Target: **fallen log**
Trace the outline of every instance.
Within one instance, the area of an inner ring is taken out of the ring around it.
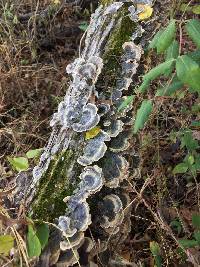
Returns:
[[[132,124],[134,119],[131,103],[124,106],[124,100],[127,100],[127,96],[137,70],[143,50],[141,45],[135,42],[136,38],[140,38],[143,31],[140,24],[138,15],[142,12],[142,5],[151,5],[151,1],[140,0],[115,2],[107,0],[103,0],[92,16],[90,24],[85,35],[83,51],[80,47],[80,55],[73,63],[67,66],[67,73],[73,77],[64,99],[58,106],[58,111],[54,114],[50,123],[52,131],[49,141],[42,154],[38,165],[33,169],[33,175],[21,174],[17,177],[17,187],[15,197],[15,206],[19,205],[24,199],[30,218],[57,224],[57,228],[53,229],[50,238],[49,243],[36,266],[115,266],[114,264],[124,264],[119,262],[118,253],[130,230],[131,225],[130,220],[131,198],[129,193],[131,180],[134,176],[140,176],[137,166],[139,157],[134,148],[134,139],[132,135]]]

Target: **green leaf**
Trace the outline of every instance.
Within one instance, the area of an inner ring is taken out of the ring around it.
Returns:
[[[175,92],[183,87],[183,83],[178,80],[177,76],[175,76],[170,84],[167,84],[167,85],[163,87],[158,89],[156,93],[156,96],[170,96],[174,94]]]
[[[194,139],[192,135],[192,131],[190,129],[186,129],[188,130],[185,130],[183,135],[181,139],[181,147],[182,149],[185,145],[186,147],[189,151],[192,151],[199,148],[199,146],[198,141]]]
[[[199,15],[200,13],[200,5],[197,5],[192,7],[192,12],[195,14]]]
[[[192,121],[191,126],[194,127],[200,127],[200,121]]]
[[[159,38],[163,32],[165,30],[162,29],[158,31],[153,38],[150,43],[148,47],[148,49],[151,49],[156,48],[157,43]]]
[[[198,245],[198,242],[195,240],[181,239],[178,241],[181,246],[185,248],[192,248]]]
[[[165,51],[171,44],[175,37],[176,29],[176,27],[175,20],[171,20],[171,21],[162,34],[160,35],[158,40],[157,43],[156,48],[157,46],[157,53],[159,53],[159,54]]]
[[[88,23],[85,21],[83,22],[79,25],[79,27],[80,29],[85,32],[86,31],[88,27]]]
[[[137,133],[139,129],[143,128],[143,127],[145,123],[148,119],[150,114],[151,114],[153,107],[152,101],[150,100],[144,100],[142,103],[140,108],[138,109],[135,122],[134,127],[134,133]]]
[[[186,173],[188,169],[188,165],[185,163],[181,163],[177,165],[176,165],[174,169],[173,170],[173,174],[177,174]]]
[[[192,19],[188,21],[186,25],[186,30],[188,34],[197,46],[199,49],[200,47],[200,21],[199,21],[196,19]]]
[[[124,100],[120,105],[118,108],[118,112],[120,112],[124,110],[127,106],[131,105],[133,101],[135,96],[131,95],[132,96],[127,96],[125,100],[124,98]]]
[[[176,60],[172,59],[170,60],[160,64],[154,68],[149,71],[148,73],[143,76],[143,82],[141,86],[140,86],[138,90],[143,93],[144,93],[150,84],[150,82],[157,78],[158,77],[163,74],[167,74],[167,73],[171,68],[175,61]]]
[[[14,238],[10,235],[3,235],[1,236],[0,237],[0,254],[3,254],[8,255],[10,251],[14,246]]]
[[[26,171],[29,167],[28,159],[24,157],[16,157],[12,158],[8,157],[8,160],[10,164],[11,164],[13,168],[20,172],[21,171]]]
[[[200,214],[193,214],[192,217],[192,223],[195,228],[200,229]]]
[[[49,237],[49,226],[47,224],[43,223],[39,225],[36,228],[36,234],[40,242],[42,250],[46,245],[47,245]]]
[[[198,64],[189,57],[186,55],[184,55],[177,58],[176,65],[177,75],[180,80],[181,81],[191,87],[195,90],[200,91],[200,68]]]
[[[188,167],[192,165],[193,165],[195,160],[193,155],[189,154],[189,156],[188,154],[184,160],[184,163],[185,161],[188,165]]]
[[[194,234],[194,236],[199,245],[200,245],[200,231],[195,231]]]
[[[171,59],[177,59],[177,58],[179,55],[179,44],[175,39],[168,48],[166,52],[165,59],[165,61],[169,61]],[[173,65],[169,70],[169,71],[166,72],[166,76],[168,76],[172,73],[173,69]]]
[[[187,11],[191,11],[192,9],[192,7],[187,4],[183,3],[182,5],[181,3],[180,10],[184,12]]]
[[[162,257],[160,255],[160,251],[159,244],[157,242],[153,241],[151,242],[150,243],[150,250],[155,260],[155,265],[158,267],[162,267]]]
[[[39,257],[41,253],[41,245],[39,239],[36,234],[35,230],[34,230],[32,225],[28,225],[27,243],[27,246],[28,254],[30,258],[35,257]]]
[[[185,55],[187,55],[199,64],[200,62],[200,50],[195,50],[197,51],[190,52],[187,54]]]
[[[166,58],[165,56],[166,61],[170,60],[171,59],[177,59],[177,58],[179,55],[179,44],[175,39],[168,48],[166,52]]]
[[[30,159],[39,157],[42,151],[41,147],[40,149],[29,150],[26,154],[27,158],[29,158]]]

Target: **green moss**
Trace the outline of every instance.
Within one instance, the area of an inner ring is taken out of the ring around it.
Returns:
[[[127,6],[125,6],[119,14],[119,22],[116,28],[113,32],[108,41],[108,43],[104,54],[104,58],[106,62],[106,71],[111,70],[115,73],[119,66],[119,57],[121,56],[122,52],[122,46],[125,42],[130,41],[131,36],[134,31],[136,25],[135,24],[129,17],[129,12],[127,8]]]
[[[100,1],[102,5],[103,4],[105,6],[110,4],[115,1],[113,0],[102,0]]]
[[[67,176],[68,170],[73,162],[74,158],[74,152],[69,150],[54,158],[51,162],[48,169],[43,176],[40,183],[38,187],[37,195],[36,195],[31,208],[34,219],[37,219],[52,222],[56,218],[64,214],[66,209],[66,205],[63,201],[63,198],[67,196],[72,194],[74,187],[70,184]]]

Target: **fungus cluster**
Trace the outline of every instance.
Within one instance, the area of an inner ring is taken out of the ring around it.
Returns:
[[[131,113],[131,105],[120,111],[118,109],[131,85],[133,76],[136,72],[142,53],[142,48],[133,41],[125,42],[122,47],[121,66],[120,74],[115,81],[115,85],[111,88],[103,88],[96,86],[103,68],[103,53],[105,44],[112,29],[117,25],[118,13],[126,1],[114,3],[106,7],[100,5],[92,16],[85,40],[85,48],[76,60],[65,69],[73,77],[64,100],[59,104],[58,111],[54,114],[50,124],[54,129],[47,146],[40,159],[39,165],[35,167],[33,173],[34,179],[30,187],[33,192],[55,155],[72,147],[78,151],[75,166],[81,168],[78,176],[71,178],[77,185],[72,194],[64,198],[66,205],[66,213],[58,218],[58,226],[62,232],[59,242],[59,250],[56,260],[52,261],[57,267],[66,266],[72,266],[77,263],[79,259],[90,253],[94,255],[108,249],[107,244],[102,248],[98,249],[88,234],[88,227],[94,228],[98,239],[98,231],[101,232],[102,241],[110,236],[114,236],[121,229],[125,237],[130,228],[130,219],[128,215],[130,199],[124,183],[129,178],[129,163],[126,157],[126,152],[130,146],[130,123],[132,117]],[[85,141],[84,134],[98,125],[100,129],[99,134]],[[94,214],[90,205],[91,201],[97,201],[98,219],[93,221]],[[129,6],[130,17],[137,21],[138,10]],[[86,261],[88,266],[97,266],[94,263]],[[72,142],[76,136],[79,142]],[[138,175],[138,169],[135,169],[136,175]],[[131,1],[134,3],[142,1]]]

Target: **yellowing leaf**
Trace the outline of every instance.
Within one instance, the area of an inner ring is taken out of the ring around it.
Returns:
[[[98,127],[95,127],[92,129],[86,132],[85,139],[88,140],[93,138],[98,135],[101,130],[101,128],[97,126]]]
[[[152,9],[149,5],[139,4],[137,6],[138,9],[142,9],[143,10],[138,16],[140,20],[144,20],[149,18],[149,16],[150,18],[153,12],[153,7]]]
[[[53,4],[57,5],[60,4],[60,0],[53,0]]]
[[[8,235],[4,235],[0,236],[0,254],[3,254],[8,255],[10,250],[14,247],[14,238],[12,236]]]

